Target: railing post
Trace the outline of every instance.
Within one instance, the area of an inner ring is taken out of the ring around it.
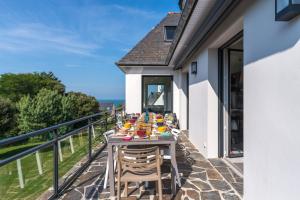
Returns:
[[[116,124],[117,120],[117,110],[118,109],[114,108],[114,121]]]
[[[108,129],[108,113],[106,111],[105,116],[105,133]]]
[[[59,164],[59,160],[58,156],[59,152],[58,145],[58,129],[54,130],[54,136],[53,153],[53,159],[54,157],[53,163],[53,167],[54,171],[53,176],[53,182],[54,196],[56,196],[58,195],[59,185],[59,170],[58,172]]]
[[[91,161],[92,155],[92,134],[91,123],[91,119],[89,119],[88,122],[89,126],[88,127],[88,145],[89,157],[89,161]]]

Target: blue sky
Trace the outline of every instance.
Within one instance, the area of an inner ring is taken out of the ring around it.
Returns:
[[[170,11],[178,11],[177,0],[55,0],[44,1],[38,0],[0,0],[0,73],[23,73],[27,72],[52,71],[66,86],[68,91],[81,91],[102,99],[123,99],[125,94],[124,87],[125,79],[123,73],[113,64],[118,60],[129,50]]]

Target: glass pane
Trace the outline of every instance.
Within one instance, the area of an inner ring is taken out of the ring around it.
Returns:
[[[292,0],[292,3],[295,4],[300,4],[300,0]]]
[[[277,12],[279,12],[285,8],[289,5],[289,0],[276,0],[277,4]]]
[[[243,51],[233,51],[233,50],[229,52],[230,56],[229,62],[230,78],[230,120],[231,134],[230,132],[231,137],[229,142],[231,143],[230,155],[239,155],[243,153]]]
[[[63,183],[77,171],[80,165],[79,162],[85,163],[88,153],[88,129],[84,129],[79,133],[61,140],[59,144],[59,179],[60,185]]]
[[[14,199],[18,200],[31,199],[37,199],[41,194],[47,190],[49,196],[52,195],[52,190],[48,190],[48,189],[52,186],[53,180],[53,149],[51,145],[50,147],[40,150],[34,153],[12,162],[4,166],[0,167],[0,199]],[[1,151],[5,151],[8,153],[14,153],[8,151],[24,148],[25,143],[21,143],[5,149],[1,149]]]
[[[165,27],[165,31],[166,37],[165,35],[166,40],[173,40],[175,35],[176,26],[167,26]]]
[[[172,77],[168,76],[154,77],[156,76],[150,77],[143,77],[143,111],[146,111],[147,109],[152,112],[164,113],[165,112],[172,112]]]

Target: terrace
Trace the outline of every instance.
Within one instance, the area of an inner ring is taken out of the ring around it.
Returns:
[[[112,114],[107,112],[97,114],[16,137],[0,141],[1,151],[0,169],[1,191],[0,189],[1,199],[73,199],[110,199],[109,185],[107,189],[103,189],[107,158],[107,146],[102,136],[103,132],[113,128],[116,121],[116,113],[121,112],[120,110],[115,110]],[[162,167],[163,199],[204,199],[212,200],[216,199],[235,200],[242,199],[243,193],[243,178],[236,173],[220,159],[205,159],[198,151],[188,139],[188,132],[181,132],[176,147],[176,158],[181,179],[182,186],[177,188],[175,196],[171,192],[171,185],[170,162],[164,161]],[[157,199],[155,185],[150,182],[146,188],[142,182],[138,186],[134,183],[129,184],[129,199]],[[71,125],[74,129],[68,129]]]

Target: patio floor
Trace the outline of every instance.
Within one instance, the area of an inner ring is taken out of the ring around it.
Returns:
[[[179,137],[176,154],[179,172],[182,178],[182,187],[177,189],[177,195],[172,199],[180,199],[187,200],[191,199],[212,200],[238,200],[242,199],[243,191],[243,178],[238,176],[237,174],[220,159],[213,159],[207,160],[201,155],[189,141],[185,135]],[[88,168],[73,184],[60,199],[62,200],[85,199],[109,199],[109,188],[103,189],[104,178],[107,156],[107,152],[105,149],[92,163]],[[142,183],[137,189],[135,182],[134,183],[129,184],[129,199],[158,199],[155,192],[155,185],[150,183],[147,189]],[[170,162],[165,161],[162,167],[163,177],[163,189],[164,199],[171,199],[170,178]]]

